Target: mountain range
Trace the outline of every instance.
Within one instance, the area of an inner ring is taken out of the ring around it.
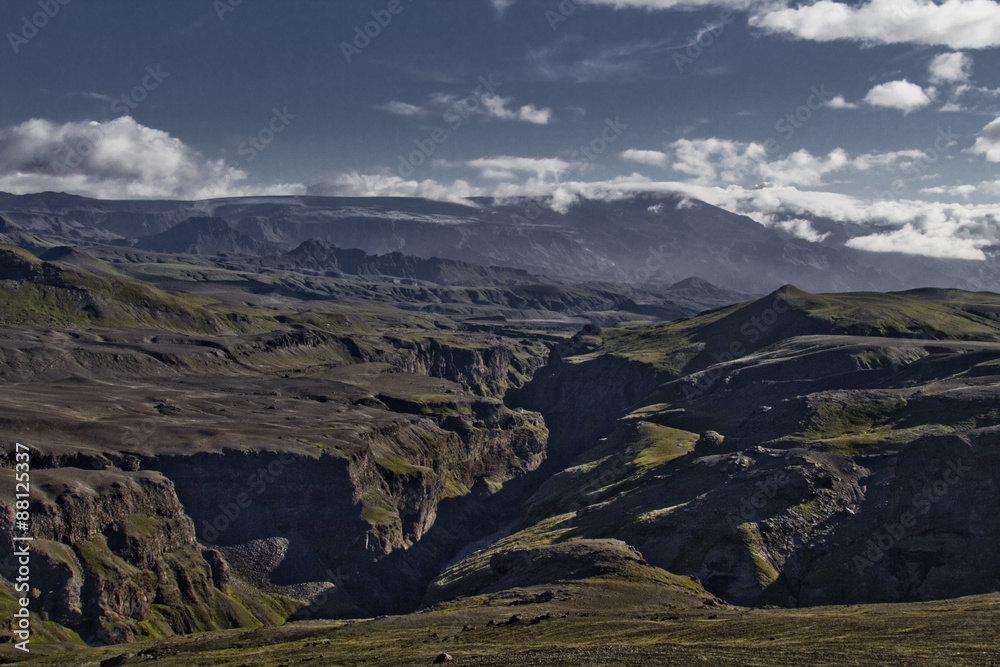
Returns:
[[[774,666],[825,662],[989,664],[1000,598],[998,502],[1000,498],[1000,295],[942,287],[980,276],[980,264],[863,253],[795,238],[698,202],[658,199],[581,203],[560,214],[531,201],[455,204],[399,199],[261,198],[204,202],[108,202],[47,194],[0,198],[0,384],[0,436],[30,448],[32,560],[29,617],[42,664],[371,664],[440,664],[455,655],[460,664],[576,664],[590,651],[601,664],[656,664],[666,643],[684,654],[677,664],[745,664],[746,645]],[[0,451],[0,540],[15,536],[15,454]],[[0,552],[0,615],[17,610],[16,563]],[[860,291],[819,293],[790,284],[764,288],[792,275],[811,285],[861,285]],[[0,642],[0,658],[18,658],[8,642]]]
[[[896,253],[875,253],[848,248],[844,243],[859,230],[827,220],[812,220],[821,240],[812,242],[699,201],[670,196],[641,195],[614,201],[582,200],[559,213],[544,202],[525,198],[506,200],[477,198],[455,203],[406,198],[256,197],[199,201],[103,201],[54,192],[20,196],[0,194],[0,212],[11,229],[0,234],[3,242],[44,238],[61,245],[118,245],[153,250],[214,255],[221,252],[255,255],[284,253],[311,239],[380,255],[399,253],[425,259],[436,257],[485,266],[500,266],[566,280],[669,285],[694,275],[726,289],[763,295],[789,282],[814,292],[877,290],[885,291],[924,287],[1000,289],[993,250],[987,249],[987,261],[934,258]]]

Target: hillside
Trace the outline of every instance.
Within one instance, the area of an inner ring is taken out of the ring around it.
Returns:
[[[135,247],[149,251],[178,254],[217,255],[223,253],[254,255],[264,254],[276,250],[277,246],[255,240],[238,231],[221,218],[213,217],[191,217],[160,233],[141,237],[135,241]]]
[[[736,603],[798,606],[855,602],[924,600],[1000,589],[1000,572],[987,556],[1000,546],[1000,526],[986,508],[997,498],[1000,469],[1000,374],[995,361],[1000,354],[1000,296],[932,290],[895,294],[811,295],[787,286],[761,300],[721,309],[689,320],[650,327],[589,332],[571,342],[517,394],[514,404],[542,411],[550,428],[549,459],[560,470],[527,502],[520,530],[532,533],[547,525],[545,539],[615,537],[640,550],[650,563],[679,574],[698,577],[710,592]]]
[[[311,658],[347,659],[346,647],[366,642],[384,656],[410,660],[432,647],[496,653],[502,632],[522,631],[530,643],[513,650],[565,661],[578,650],[637,664],[653,654],[613,637],[633,630],[677,651],[678,660],[738,660],[705,629],[710,622],[751,644],[767,637],[819,632],[816,619],[878,641],[878,656],[897,660],[934,655],[935,644],[888,641],[932,615],[947,619],[937,640],[958,642],[972,662],[984,649],[956,618],[977,620],[993,598],[973,598],[948,614],[917,603],[1000,591],[1000,520],[992,509],[1000,500],[1000,295],[929,289],[898,293],[811,294],[788,285],[766,296],[665,323],[606,327],[588,324],[572,335],[509,323],[461,323],[438,313],[404,310],[383,302],[310,300],[234,287],[224,261],[146,253],[132,249],[52,249],[41,258],[14,246],[0,247],[3,309],[0,378],[18,389],[0,396],[4,430],[32,447],[37,573],[49,594],[32,609],[52,663],[122,654],[114,648],[79,654],[76,636],[95,644],[143,642],[123,664],[150,656],[182,663],[201,651],[247,644],[224,632],[237,628]],[[837,648],[831,636],[810,649],[785,643],[774,664],[836,654],[865,660],[857,647]],[[601,287],[527,283],[504,289],[538,291],[538,300],[599,293]],[[224,300],[161,289],[134,277],[158,266],[177,284],[225,295]],[[867,608],[890,620],[882,636],[860,626],[846,605],[902,604]],[[727,293],[698,278],[666,289],[687,299],[724,298]],[[387,614],[393,619],[353,625],[299,624],[296,620],[369,618]],[[12,459],[0,458],[0,487],[12,484]],[[14,604],[10,578],[0,581],[0,606]],[[12,508],[0,511],[0,533],[12,533]],[[184,646],[157,638],[198,634]],[[816,611],[752,612],[767,605]],[[683,633],[700,638],[697,651],[679,641]],[[396,631],[410,644],[382,645]]]
[[[439,313],[464,321],[485,321],[489,327],[508,321],[517,326],[551,326],[573,330],[592,320],[607,325],[628,321],[660,321],[690,315],[749,297],[745,293],[722,289],[703,281],[666,287],[638,286],[616,283],[578,283],[558,281],[516,270],[481,266],[439,258],[423,259],[396,253],[377,257],[355,249],[342,249],[314,239],[283,255],[261,257],[241,256],[207,257],[154,253],[116,247],[93,247],[86,250],[131,277],[168,289],[181,290],[239,304],[266,295],[312,301],[335,300],[346,302],[381,303],[408,310]]]
[[[187,294],[171,294],[122,274],[111,266],[85,253],[68,248],[54,248],[42,254],[51,261],[44,261],[22,248],[0,244],[0,323],[51,326],[99,326],[113,328],[165,328],[178,331],[233,332],[271,326],[266,322],[253,322],[235,309],[228,307],[215,308],[212,301]]]

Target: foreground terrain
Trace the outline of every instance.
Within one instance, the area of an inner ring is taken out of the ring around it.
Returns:
[[[895,293],[809,294],[788,285],[760,299],[738,298],[697,279],[641,294],[626,286],[568,286],[503,269],[343,252],[328,245],[307,243],[284,255],[205,258],[114,248],[28,250],[0,245],[0,436],[0,538],[14,533],[14,441],[32,448],[32,661],[42,664],[429,664],[446,652],[459,664],[992,664],[1000,582],[1000,333],[1000,295],[931,289]],[[13,560],[0,552],[0,614],[16,609]]]
[[[594,580],[583,586],[568,582],[544,590],[554,590],[559,597],[547,603],[522,604],[541,589],[525,589],[503,596],[467,600],[448,608],[397,617],[360,621],[308,621],[268,629],[215,632],[191,637],[69,652],[57,646],[37,646],[37,655],[25,664],[73,666],[96,665],[358,665],[431,665],[444,652],[454,659],[448,664],[490,667],[510,665],[706,665],[777,667],[826,664],[858,666],[896,664],[996,666],[1000,659],[994,640],[1000,630],[1000,598],[984,596],[939,602],[814,608],[803,610],[754,609],[692,606],[676,600],[649,605],[650,590],[624,581]]]

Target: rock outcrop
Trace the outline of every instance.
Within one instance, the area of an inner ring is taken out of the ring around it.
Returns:
[[[196,541],[194,526],[175,494],[173,483],[155,471],[61,468],[57,470],[36,470],[31,478],[33,492],[31,562],[32,610],[44,621],[52,621],[73,630],[90,643],[124,642],[152,635],[189,633],[198,630],[257,626],[278,623],[293,610],[291,602],[234,583],[219,552],[205,549]],[[14,517],[6,506],[0,516],[0,540],[10,543]],[[13,496],[12,470],[0,470],[1,486]]]

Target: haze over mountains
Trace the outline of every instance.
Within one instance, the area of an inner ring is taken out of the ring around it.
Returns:
[[[33,195],[0,195],[0,215],[13,225],[0,233],[6,242],[30,244],[35,236],[65,245],[118,245],[171,253],[275,255],[292,250],[305,241],[317,240],[378,255],[396,252],[422,258],[439,257],[485,266],[509,267],[559,279],[669,285],[696,275],[726,289],[763,295],[789,282],[809,291],[894,290],[928,286],[1000,290],[996,254],[987,247],[987,261],[941,259],[896,253],[873,253],[845,247],[853,227],[819,219],[810,221],[819,241],[809,241],[702,202],[667,196],[642,195],[617,201],[584,200],[569,207],[565,213],[552,210],[543,201],[474,199],[468,205],[407,198],[259,197],[197,201],[104,201],[63,194],[44,193]]]

